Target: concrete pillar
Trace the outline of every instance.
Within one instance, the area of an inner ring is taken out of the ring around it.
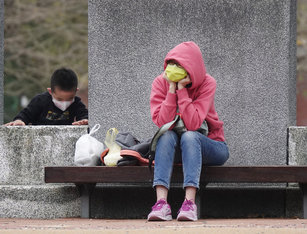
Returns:
[[[219,1],[213,0],[201,1],[197,0],[185,1],[159,0],[153,1],[103,0],[99,1],[89,0],[89,111],[91,124],[101,123],[100,139],[103,139],[108,128],[115,127],[121,130],[128,130],[141,139],[153,136],[157,128],[151,121],[149,105],[149,96],[153,79],[163,71],[163,60],[167,52],[176,45],[184,41],[193,40],[199,45],[203,53],[207,71],[217,80],[216,105],[219,116],[224,122],[226,138],[230,151],[229,165],[261,165],[286,164],[287,152],[287,127],[296,123],[296,1],[292,0],[243,0],[233,1],[223,0]]]

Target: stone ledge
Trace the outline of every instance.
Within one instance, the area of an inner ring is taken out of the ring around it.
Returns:
[[[307,165],[307,127],[302,127],[292,126],[288,128],[288,164],[291,165]]]
[[[87,133],[87,126],[34,126],[8,127],[0,126],[0,184],[26,185],[27,184],[44,184],[44,166],[69,166],[73,165],[75,146],[76,142],[80,136]]]

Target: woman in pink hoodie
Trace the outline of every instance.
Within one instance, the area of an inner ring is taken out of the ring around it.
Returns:
[[[156,190],[157,201],[152,210],[148,216],[148,220],[171,220],[172,218],[170,205],[167,202],[167,198],[172,170],[174,162],[182,162],[184,178],[183,187],[185,190],[185,199],[178,213],[177,220],[197,220],[197,208],[195,204],[195,198],[196,192],[199,187],[199,181],[202,165],[221,165],[225,163],[229,156],[228,148],[225,142],[223,126],[223,122],[219,120],[218,115],[215,109],[214,98],[216,87],[216,82],[214,78],[207,74],[200,49],[194,42],[185,42],[178,45],[167,54],[164,61],[164,72],[153,80],[150,101],[152,121],[159,127],[174,120],[175,116],[179,114],[184,124],[184,129],[179,131],[177,126],[163,134],[159,139],[156,148],[153,186]]]

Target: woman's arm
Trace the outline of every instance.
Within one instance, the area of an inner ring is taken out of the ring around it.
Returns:
[[[160,76],[155,79],[152,85],[151,95],[150,96],[150,100],[151,114],[153,122],[159,127],[173,120],[174,120],[176,114],[177,106],[177,94],[175,93],[175,89],[174,87],[174,92],[172,92],[173,87],[170,87],[170,84],[163,78],[163,74],[160,75]]]
[[[205,81],[199,88],[197,92],[199,93],[197,97],[194,101],[189,97],[188,93],[187,88],[178,89],[177,91],[179,111],[181,114],[186,127],[189,130],[194,131],[198,129],[206,118],[209,111],[211,107],[214,102],[214,98],[216,87],[216,82],[213,77],[207,76]]]

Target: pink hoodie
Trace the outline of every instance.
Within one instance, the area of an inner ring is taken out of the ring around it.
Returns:
[[[163,74],[160,75],[153,81],[150,100],[152,121],[159,127],[173,120],[175,117],[177,109],[177,103],[183,120],[187,129],[191,131],[195,131],[200,127],[204,120],[207,122],[209,130],[208,138],[218,141],[225,141],[223,126],[223,122],[219,120],[214,104],[214,98],[216,87],[216,82],[214,78],[207,74],[200,49],[194,42],[183,42],[171,50],[166,56],[164,62],[164,71],[168,60],[176,60],[188,73],[192,82],[192,87],[177,90],[175,94],[168,92],[169,88],[168,82],[163,78]]]

